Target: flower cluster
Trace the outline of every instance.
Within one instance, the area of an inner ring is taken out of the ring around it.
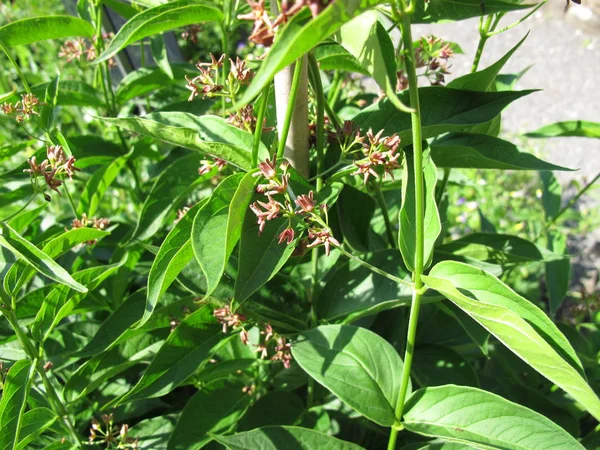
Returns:
[[[75,218],[72,222],[72,228],[70,229],[75,229],[89,227],[100,230],[105,230],[110,224],[110,220],[106,218],[88,218],[84,212],[80,219]],[[93,245],[97,243],[97,240],[86,241],[85,244],[89,245]]]
[[[7,103],[2,104],[0,107],[5,114],[10,115],[16,115],[16,122],[21,123],[29,119],[32,115],[40,115],[37,111],[40,105],[39,99],[33,94],[30,93],[21,95],[22,99],[13,104]]]
[[[332,245],[339,246],[340,244],[334,237],[328,225],[327,208],[325,204],[319,205],[315,200],[313,191],[295,197],[289,185],[289,164],[285,161],[278,166],[274,156],[272,161],[268,159],[258,164],[260,171],[254,175],[263,177],[266,182],[258,185],[257,192],[266,196],[266,201],[258,200],[249,206],[256,216],[259,229],[259,236],[263,232],[267,221],[282,217],[288,220],[288,225],[279,235],[279,243],[292,244],[295,238],[295,231],[292,225],[292,220],[305,225],[309,232],[309,239],[313,240],[306,248],[310,248],[323,245],[328,256]]]
[[[61,145],[54,145],[52,146],[47,146],[47,158],[42,163],[38,164],[35,156],[27,160],[29,164],[30,168],[23,171],[30,174],[35,193],[36,192],[42,192],[47,187],[61,195],[58,189],[64,181],[60,179],[66,175],[71,180],[74,172],[80,170],[74,166],[75,158],[71,155],[68,159]],[[39,178],[44,178],[45,186],[40,186],[38,183]],[[50,201],[50,196],[46,194],[45,197],[47,201]]]
[[[269,324],[265,324],[260,332],[262,342],[257,345],[256,352],[260,353],[261,359],[266,359],[269,353],[268,351],[270,344],[274,344],[274,352],[270,359],[272,361],[281,361],[285,369],[289,369],[291,366],[292,357],[291,352],[291,345],[287,342],[285,337],[275,333],[271,325]]]
[[[191,92],[188,102],[201,95],[204,98],[218,96],[234,97],[242,85],[247,85],[255,74],[251,69],[246,67],[246,62],[236,57],[236,61],[230,60],[230,71],[226,79],[227,86],[219,83],[220,77],[220,70],[223,66],[223,62],[225,58],[224,53],[218,60],[211,54],[211,62],[207,63],[197,63],[196,66],[201,74],[191,79],[186,74],[185,78],[187,82],[187,87]]]
[[[100,422],[94,418],[92,419],[89,438],[89,444],[103,444],[108,448],[112,448],[113,446],[120,449],[139,449],[139,439],[130,437],[128,435],[129,427],[126,423],[120,427],[114,423],[113,414],[102,414],[102,422]]]
[[[220,158],[215,158],[212,160],[202,160],[199,162],[203,165],[198,169],[199,175],[203,175],[209,173],[216,166],[219,173],[227,166],[227,162]]]
[[[58,56],[65,59],[68,64],[76,60],[79,61],[85,55],[88,62],[94,61],[97,57],[96,47],[82,38],[75,39],[71,39],[64,42],[60,49]],[[107,41],[114,37],[114,33],[102,33],[102,40]],[[117,62],[111,57],[108,62],[109,67],[115,67]],[[97,37],[93,37],[92,40],[95,41]]]
[[[229,306],[223,306],[225,307],[218,308],[213,311],[213,315],[222,326],[223,333],[227,333],[228,327],[235,329],[242,327],[243,322],[246,321],[246,316],[232,312]]]
[[[308,7],[314,19],[325,8],[335,0],[296,0],[293,2],[286,0],[281,1],[281,13],[274,19],[270,18],[265,5],[265,0],[246,0],[252,10],[246,14],[238,15],[238,19],[252,21],[254,22],[252,31],[249,37],[249,40],[259,45],[268,46],[272,45],[275,34],[275,29],[281,24],[286,23],[289,19],[300,11],[305,7]]]
[[[442,85],[445,81],[445,75],[449,74],[448,67],[448,60],[455,54],[450,44],[437,37],[431,35],[421,38],[415,50],[415,66],[419,69],[424,68],[424,72],[422,75],[428,79],[431,85]],[[406,70],[403,69],[397,72],[397,90],[401,91],[408,87],[408,79],[406,75]]]
[[[398,159],[401,155],[397,151],[400,144],[400,137],[396,134],[382,138],[383,129],[374,135],[372,129],[369,129],[365,136],[358,136],[355,140],[361,143],[362,158],[354,163],[358,169],[350,175],[362,175],[364,184],[366,185],[370,176],[379,178],[378,168],[382,168],[384,178],[388,173],[393,180],[393,170],[399,167]]]

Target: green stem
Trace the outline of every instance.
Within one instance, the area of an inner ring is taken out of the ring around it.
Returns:
[[[600,179],[600,172],[588,183],[572,198],[565,205],[551,220],[547,222],[543,232],[547,232],[565,212],[569,209]]]
[[[334,76],[330,89],[328,93],[328,103],[333,109],[339,98],[341,91],[341,86],[343,82],[344,78],[341,71],[335,71]]]
[[[341,247],[336,247],[343,255],[352,260],[365,267],[371,271],[388,279],[396,283],[401,284],[414,288],[414,283],[401,279],[378,268],[355,256],[345,250]]]
[[[77,210],[72,197],[70,193],[66,184],[63,184],[64,190],[66,192],[67,198],[71,207],[74,217],[76,218],[78,217]]]
[[[35,191],[32,195],[24,205],[18,210],[14,213],[9,216],[8,217],[1,220],[3,222],[8,222],[8,221],[16,216],[26,209],[29,204],[33,201],[37,194]]]
[[[270,92],[270,83],[263,90],[263,91],[258,108],[257,115],[256,128],[255,128],[253,145],[252,154],[252,167],[256,167],[258,163],[258,152],[262,136],[264,118],[266,113],[266,109],[268,104],[268,99]]]
[[[422,133],[418,87],[412,42],[411,23],[410,16],[406,13],[407,9],[405,1],[401,0],[403,8],[401,29],[409,88],[410,107],[414,110],[411,114],[412,133],[414,154],[415,208],[415,256],[413,277],[414,281],[413,292],[407,336],[400,390],[395,410],[396,420],[401,421],[408,389],[414,352],[417,326],[423,287],[422,278],[424,267],[424,195]],[[388,446],[389,450],[394,450],[399,427],[392,427]],[[413,5],[415,0],[410,3]]]
[[[474,59],[471,69],[471,73],[476,72],[481,59],[482,53],[488,38],[489,37],[488,32],[492,23],[493,17],[492,15],[489,15],[484,25],[482,15],[481,19],[479,33],[480,31],[480,37],[478,45]]]
[[[498,30],[487,33],[488,37],[494,35],[502,33],[509,30],[514,27],[518,25],[526,20],[544,5],[547,1],[548,0],[544,0],[544,1],[538,4],[527,14],[521,18],[517,21],[509,25]]]
[[[279,140],[277,154],[278,160],[283,157],[286,146],[286,141],[288,136],[296,101],[302,70],[304,58],[301,58],[296,61],[292,81],[286,112],[285,119]]]
[[[382,212],[385,224],[387,237],[392,248],[397,248],[395,234],[391,222],[387,206],[385,199],[381,190],[380,182],[373,180],[372,185],[374,189],[376,196],[377,201]]]
[[[7,57],[15,69],[17,74],[21,81],[25,90],[29,94],[31,94],[31,90],[29,85],[21,69],[10,53],[7,47],[0,40],[0,47]]]
[[[37,360],[36,369],[41,378],[48,396],[49,403],[55,412],[60,416],[71,436],[79,448],[83,448],[83,445],[73,424],[66,408],[58,396],[43,367],[42,362],[38,360],[38,353],[31,341],[19,324],[15,313],[13,309],[9,309],[2,307],[0,311],[7,319],[10,324],[29,359],[35,363]]]

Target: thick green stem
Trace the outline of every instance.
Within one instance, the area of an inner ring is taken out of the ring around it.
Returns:
[[[492,15],[489,15],[484,25],[482,16],[480,26],[480,38],[474,59],[471,69],[471,73],[476,72],[481,59],[482,53],[488,38],[489,37],[488,32],[492,23],[493,17]]]
[[[406,13],[407,9],[406,4],[402,1],[403,10],[402,17],[402,34],[403,48],[409,85],[409,93],[410,107],[414,110],[411,114],[412,133],[414,154],[415,206],[415,256],[413,277],[414,284],[404,359],[404,365],[401,380],[401,386],[395,411],[396,419],[400,424],[402,418],[410,377],[415,345],[417,326],[422,294],[423,283],[422,278],[424,266],[424,194],[422,132],[417,78],[412,41],[411,24],[410,15]],[[399,427],[392,427],[388,446],[389,450],[394,450]]]
[[[299,58],[295,64],[290,93],[287,105],[285,118],[284,121],[279,138],[277,153],[278,159],[281,159],[284,155],[287,139],[289,132],[292,119],[294,113],[296,100],[300,83],[301,75],[303,67],[304,58]]]
[[[270,83],[264,89],[262,94],[258,108],[257,115],[256,128],[255,128],[253,145],[252,154],[252,166],[256,167],[258,163],[258,152],[262,136],[264,118],[266,113],[266,109],[268,104],[268,99],[270,92]]]
[[[21,81],[26,92],[29,94],[31,93],[31,90],[24,75],[16,61],[14,60],[7,47],[0,40],[0,47],[7,57],[15,69],[17,74]]]
[[[19,324],[15,313],[13,309],[9,309],[2,307],[0,311],[6,317],[17,337],[28,358],[36,364],[36,369],[41,378],[48,396],[49,402],[52,408],[61,418],[78,448],[83,448],[77,432],[71,420],[66,408],[60,399],[47,375],[42,363],[39,359],[39,355],[31,341]]]

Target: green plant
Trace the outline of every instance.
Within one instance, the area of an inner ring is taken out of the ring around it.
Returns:
[[[574,202],[599,178],[594,178],[563,208],[554,170],[569,170],[546,162],[500,137],[500,116],[505,106],[534,91],[517,91],[501,68],[526,38],[492,66],[477,70],[487,39],[522,22],[540,7],[509,1],[357,1],[239,2],[78,0],[78,17],[61,15],[26,18],[0,25],[0,44],[10,85],[3,86],[1,139],[0,236],[0,355],[1,359],[0,438],[1,448],[130,448],[327,449],[598,448],[598,324],[590,312],[571,325],[555,319],[569,286],[570,263],[561,227]],[[460,47],[432,36],[412,37],[412,24],[480,17],[480,41],[471,72],[445,85],[446,63]],[[111,69],[123,48],[150,45],[153,61],[117,80]],[[186,54],[205,53],[198,65],[169,62],[162,33],[175,29],[187,41]],[[564,135],[598,137],[599,124],[567,121],[530,133],[531,138]],[[33,69],[26,61],[60,56],[69,63],[58,72]],[[127,20],[114,36],[103,34],[104,7]],[[362,91],[361,77],[371,76],[382,91],[379,97]],[[515,23],[501,29],[500,22],[508,11],[530,9]],[[514,229],[523,208],[538,208],[527,224]],[[520,189],[504,189],[506,169]],[[51,57],[27,53],[40,44]],[[237,35],[250,41],[236,55]],[[395,45],[389,35],[397,28],[402,39]]]

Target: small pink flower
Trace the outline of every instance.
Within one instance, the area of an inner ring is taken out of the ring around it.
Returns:
[[[364,183],[366,185],[368,181],[370,175],[372,175],[376,178],[379,178],[379,176],[375,170],[371,167],[371,163],[369,162],[360,164],[355,162],[355,164],[358,168],[355,172],[351,173],[352,176],[362,174]]]
[[[295,235],[294,231],[293,229],[288,227],[279,235],[279,239],[278,243],[280,244],[284,242],[285,240],[288,245],[292,243],[294,239]]]
[[[270,324],[266,324],[264,330],[260,332],[260,334],[265,336],[265,342],[269,341],[272,336],[273,338],[274,332],[274,331],[271,325]]]
[[[248,332],[244,329],[240,332],[240,338],[243,344],[246,345],[249,343],[249,336]]]
[[[307,194],[300,195],[296,198],[295,202],[299,209],[300,210],[306,213],[311,213],[314,209],[315,205],[314,198],[314,194],[312,190]]]
[[[269,180],[273,180],[276,176],[276,154],[271,162],[268,157],[264,162],[259,163],[258,167],[261,171],[256,173],[252,176],[258,176],[262,175]]]
[[[307,245],[307,248],[315,247],[320,245],[324,245],[327,257],[330,255],[330,247],[333,243],[334,246],[340,246],[340,242],[331,235],[331,231],[327,229],[311,229],[309,232],[309,239],[313,239],[313,242]]]
[[[265,359],[268,355],[267,349],[266,345],[262,344],[258,345],[255,351],[255,352],[260,353],[260,357],[261,359]]]

